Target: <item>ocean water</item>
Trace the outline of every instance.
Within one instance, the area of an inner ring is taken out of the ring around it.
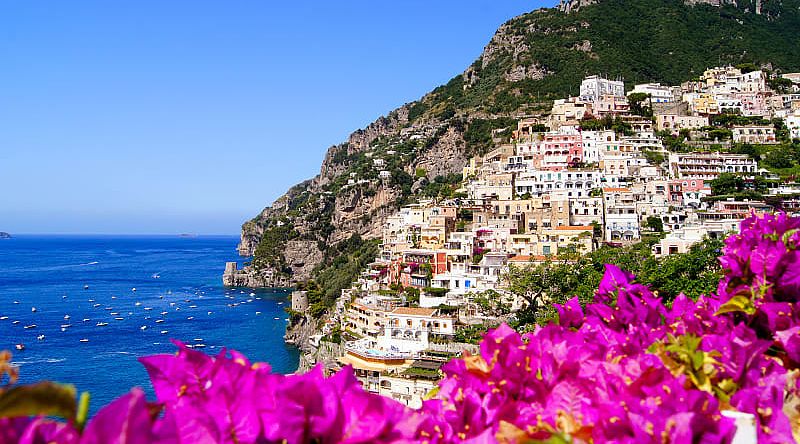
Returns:
[[[72,383],[81,391],[90,391],[92,412],[135,386],[144,388],[150,399],[155,399],[145,369],[136,359],[141,356],[173,352],[177,349],[169,340],[174,339],[190,344],[204,344],[203,353],[216,354],[224,347],[242,352],[252,361],[269,362],[274,372],[289,373],[296,369],[298,358],[297,349],[284,345],[283,338],[287,315],[283,309],[290,304],[288,290],[225,289],[221,284],[221,275],[226,261],[240,260],[235,249],[238,238],[217,236],[183,238],[175,236],[16,236],[9,240],[0,240],[0,350],[11,350],[23,383],[47,380]],[[15,344],[25,344],[25,351],[15,351]]]

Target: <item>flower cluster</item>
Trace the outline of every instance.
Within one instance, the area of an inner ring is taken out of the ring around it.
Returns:
[[[348,367],[326,378],[321,366],[303,375],[274,375],[266,364],[252,364],[240,353],[223,351],[214,358],[179,344],[177,354],[142,358],[158,400],[150,404],[138,388],[108,405],[84,426],[67,408],[67,423],[48,419],[59,410],[42,409],[37,416],[12,415],[4,411],[3,397],[17,390],[0,388],[0,443],[314,443],[511,443],[515,442],[628,443],[706,443],[731,442],[737,430],[726,409],[754,415],[760,444],[797,442],[800,353],[800,219],[779,215],[753,216],[743,221],[740,234],[729,237],[720,260],[726,271],[717,292],[694,301],[681,294],[667,307],[652,290],[618,267],[608,264],[594,302],[583,308],[576,298],[557,306],[558,321],[522,335],[504,324],[486,334],[477,354],[452,360],[443,367],[444,377],[421,409],[412,410],[388,398],[365,392]]]

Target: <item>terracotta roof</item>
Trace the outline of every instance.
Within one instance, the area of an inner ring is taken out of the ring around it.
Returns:
[[[603,188],[603,191],[606,192],[628,192],[632,191],[628,188],[615,188],[612,187],[608,188]]]
[[[437,310],[432,308],[410,307],[397,307],[390,313],[398,315],[405,315],[428,316],[432,316]]]
[[[554,228],[557,230],[571,230],[580,231],[593,230],[593,226],[589,225],[587,226],[559,226]]]

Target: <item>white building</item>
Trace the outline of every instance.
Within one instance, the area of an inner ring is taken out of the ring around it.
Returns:
[[[785,118],[785,123],[789,131],[790,137],[792,139],[800,139],[800,109],[793,114]]]
[[[733,142],[738,143],[767,144],[772,144],[777,143],[773,127],[770,125],[749,125],[747,126],[734,126],[732,130],[733,134]]]
[[[731,154],[715,152],[708,152],[706,153],[671,153],[669,156],[669,166],[672,177],[679,179],[697,179],[712,180],[722,173],[736,173],[752,175],[757,172],[757,165],[756,161],[745,154]]]
[[[650,94],[650,101],[653,103],[667,103],[673,101],[673,95],[670,87],[661,85],[660,83],[646,83],[644,84],[639,84],[635,85],[633,90],[628,93],[628,95],[636,93]]]
[[[625,97],[624,82],[617,80],[611,80],[595,75],[584,78],[580,86],[580,96],[583,98],[587,98],[593,102],[598,100],[604,95],[608,95],[620,97]]]

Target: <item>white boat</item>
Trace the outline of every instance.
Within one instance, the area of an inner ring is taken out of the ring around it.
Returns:
[[[101,305],[100,303],[96,303],[92,306],[96,308],[101,306]]]
[[[154,322],[157,323],[162,323],[165,321],[162,319],[158,319]]]
[[[70,315],[65,315],[63,319],[65,320],[69,320],[70,319]]]
[[[85,322],[89,322],[90,320],[89,318],[85,318],[81,321]]]
[[[141,302],[137,302],[139,301],[135,302],[135,306],[140,306],[141,304]]]
[[[61,327],[63,329],[71,327],[71,324],[61,324],[60,328]]]
[[[21,343],[19,343],[15,345],[15,349],[19,351],[21,351],[25,350],[25,345]]]
[[[144,331],[145,329],[146,331],[147,327],[148,326],[144,325],[140,327],[140,330]]]
[[[110,315],[115,316],[119,315],[119,312],[111,312]]]
[[[152,310],[152,307],[144,307],[145,312],[146,311],[148,311]]]
[[[45,339],[45,335],[42,334],[42,335],[37,336],[37,340],[41,341]]]
[[[19,320],[16,320],[12,321],[12,324],[16,324],[15,325],[20,323],[20,322]]]
[[[260,311],[256,311],[255,313],[256,315],[260,315],[262,313]]]
[[[136,288],[134,286],[131,290],[132,292],[136,292]]]
[[[35,312],[38,310],[34,307],[32,307],[31,310],[31,312]]]
[[[32,329],[37,327],[37,325],[35,324],[32,324],[24,326],[24,329]]]
[[[0,320],[4,320],[8,319],[8,316],[0,316]]]
[[[197,308],[197,305],[189,305],[189,308]]]
[[[124,320],[124,318],[122,317],[116,317],[113,319],[118,320]]]
[[[99,327],[100,326],[105,326],[110,325],[106,322],[99,322],[95,325]]]
[[[85,338],[81,339],[80,340],[79,342],[85,343],[90,341],[88,340],[90,339]]]
[[[159,314],[163,315],[167,315],[168,313],[167,311],[163,311]]]
[[[207,345],[200,343],[202,344],[194,344],[193,348],[205,348],[206,346]]]
[[[167,330],[163,330],[159,333],[163,334],[167,334],[168,332]]]
[[[88,299],[88,302],[93,303],[96,301],[93,299]]]
[[[189,316],[188,318],[187,316],[187,320],[193,320],[194,318],[193,316]]]
[[[248,295],[250,296],[254,296],[257,294],[254,292],[252,292]]]
[[[117,297],[113,295],[111,297],[112,301],[113,300],[117,299]]]
[[[194,338],[193,340],[196,342],[201,342],[204,340],[201,338]]]

